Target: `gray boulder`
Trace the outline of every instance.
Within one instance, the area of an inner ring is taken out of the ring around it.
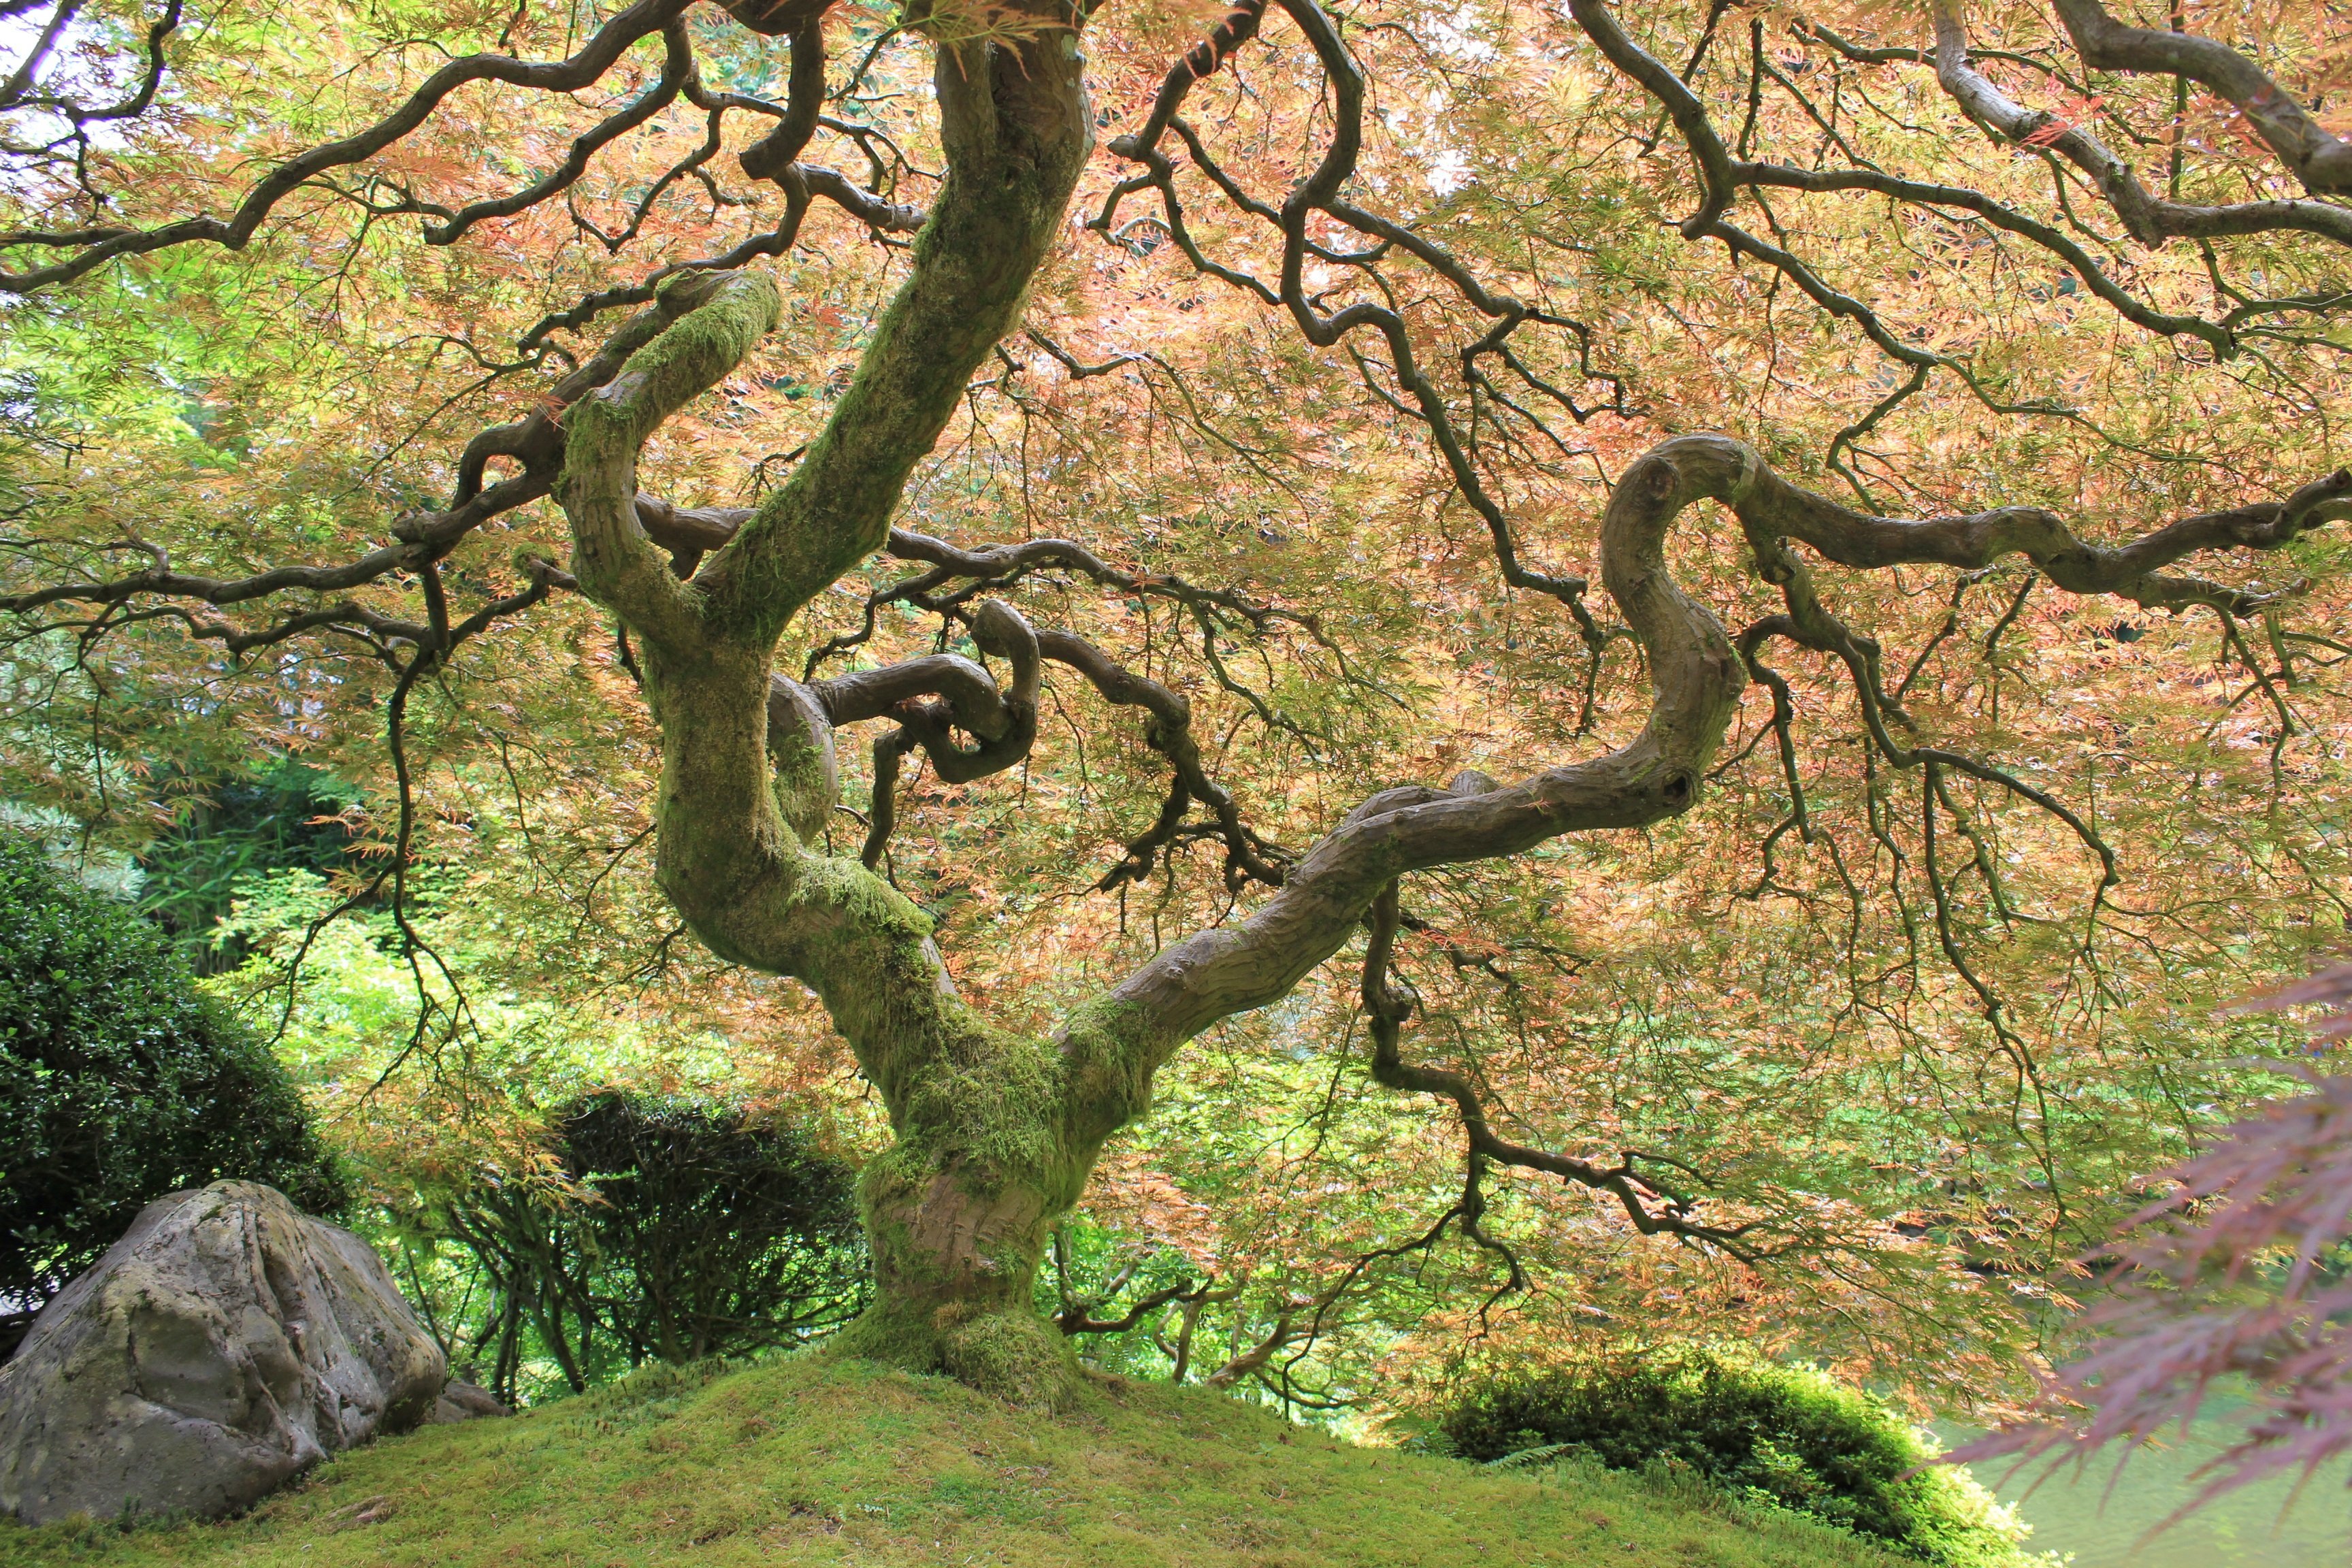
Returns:
[[[299,1213],[280,1193],[256,1183],[227,1182],[171,1194],[147,1206],[120,1242],[47,1304],[0,1377],[0,1506],[36,1524],[84,1512],[106,1521],[130,1514],[226,1515],[248,1507],[326,1456],[429,1419],[447,1379],[444,1353],[415,1319],[375,1254],[351,1232]]]
[[[452,1379],[443,1388],[428,1418],[429,1424],[447,1424],[488,1417],[503,1417],[512,1415],[511,1410],[488,1391],[470,1382]]]

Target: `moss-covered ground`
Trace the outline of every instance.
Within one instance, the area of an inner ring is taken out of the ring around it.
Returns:
[[[1020,1568],[1406,1568],[1471,1562],[1540,1568],[1890,1568],[1903,1561],[1796,1518],[1718,1507],[1590,1468],[1541,1473],[1484,1470],[1459,1461],[1346,1445],[1214,1393],[1093,1382],[1075,1415],[1034,1417],[944,1379],[916,1377],[845,1358],[799,1356],[719,1375],[664,1370],[513,1418],[431,1428],[348,1454],[241,1521],[200,1525],[0,1527],[0,1566],[205,1564],[247,1568],[527,1565],[569,1568],[749,1564],[1016,1565]]]

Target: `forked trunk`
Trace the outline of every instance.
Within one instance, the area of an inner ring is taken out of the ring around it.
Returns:
[[[772,672],[779,635],[809,601],[883,543],[907,478],[961,403],[971,374],[1019,322],[1031,278],[1057,237],[1092,135],[1078,34],[1084,13],[1060,0],[1014,0],[991,12],[984,36],[939,39],[935,81],[948,173],[911,251],[912,266],[830,418],[786,481],[731,525],[726,542],[684,581],[649,543],[635,472],[639,447],[662,420],[724,378],[775,324],[782,306],[772,278],[755,271],[678,276],[608,347],[620,371],[565,414],[565,469],[556,493],[572,524],[580,586],[627,623],[643,650],[644,687],[665,739],[656,879],[696,933],[720,957],[804,982],[816,992],[887,1106],[897,1142],[861,1184],[878,1285],[876,1305],[843,1339],[843,1348],[920,1370],[940,1370],[1024,1404],[1060,1405],[1075,1385],[1074,1359],[1029,1299],[1049,1224],[1075,1202],[1100,1138],[1066,1115],[1067,1058],[1054,1046],[998,1032],[954,994],[921,911],[862,864],[813,852],[839,795],[828,716]],[[794,78],[824,86],[823,29],[812,24],[792,33]],[[931,27],[929,5],[908,6],[909,26]]]

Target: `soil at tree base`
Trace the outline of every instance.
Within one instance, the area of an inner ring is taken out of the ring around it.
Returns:
[[[291,1568],[566,1564],[587,1568],[667,1564],[1003,1565],[1006,1568],[1414,1568],[1472,1562],[1549,1568],[1889,1568],[1905,1561],[1803,1521],[1663,1493],[1635,1479],[1582,1468],[1533,1475],[1485,1471],[1459,1461],[1347,1445],[1213,1392],[1091,1381],[1077,1412],[1056,1419],[1030,1415],[944,1379],[911,1376],[866,1363],[802,1354],[733,1372],[662,1369],[511,1418],[429,1428],[344,1456],[244,1519],[215,1525],[0,1527],[0,1568],[178,1564]]]

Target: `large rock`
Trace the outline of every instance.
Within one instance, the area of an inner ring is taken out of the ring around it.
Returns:
[[[107,1521],[131,1514],[226,1515],[248,1507],[325,1456],[427,1419],[447,1379],[444,1354],[418,1322],[373,1250],[348,1231],[299,1213],[279,1192],[256,1183],[227,1182],[171,1194],[145,1207],[124,1237],[47,1304],[0,1377],[0,1505],[35,1524],[83,1512]]]
[[[442,1389],[427,1419],[429,1424],[451,1424],[488,1417],[506,1417],[513,1412],[490,1392],[469,1382],[452,1379]]]

